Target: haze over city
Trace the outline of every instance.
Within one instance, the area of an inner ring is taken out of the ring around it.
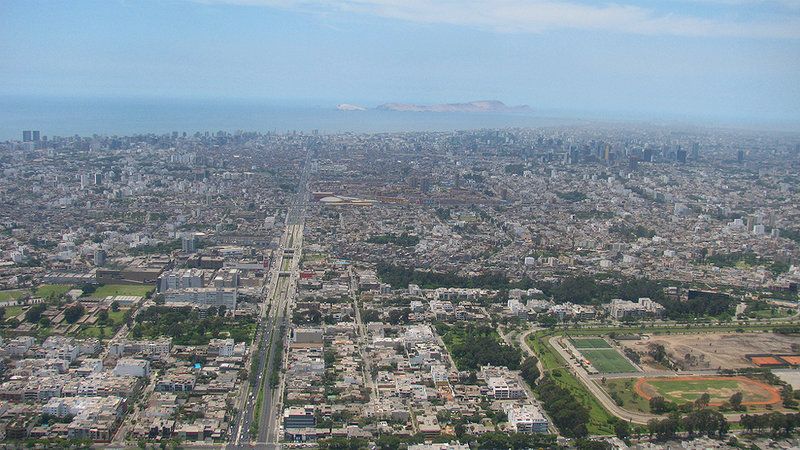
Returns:
[[[442,103],[495,99],[511,104],[526,104],[543,113],[595,118],[700,119],[741,123],[745,120],[796,125],[800,119],[800,7],[797,2],[750,0],[718,1],[669,0],[664,2],[450,1],[258,1],[57,1],[5,1],[0,13],[2,48],[0,94],[11,96],[244,99],[276,104],[299,104],[330,108],[341,102],[371,105],[393,102]]]

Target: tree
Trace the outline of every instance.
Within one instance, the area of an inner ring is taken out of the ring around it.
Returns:
[[[695,406],[699,408],[704,408],[708,406],[710,402],[710,395],[707,393],[703,393],[699,398],[695,400]]]
[[[102,324],[105,324],[109,319],[109,314],[107,310],[101,310],[98,314],[98,322]]]
[[[602,441],[596,441],[585,439],[580,439],[576,441],[576,450],[611,450],[614,448],[612,444]]]
[[[73,324],[79,320],[82,315],[83,317],[84,311],[84,307],[81,304],[75,305],[69,307],[65,309],[64,314],[65,319],[68,323]]]
[[[743,397],[743,395],[741,392],[737,392],[732,395],[731,396],[729,400],[730,403],[732,408],[737,411],[741,409],[742,405],[741,405]]]
[[[551,328],[558,324],[558,320],[555,316],[549,315],[539,315],[538,317],[538,321],[539,325],[549,328]]]
[[[5,315],[6,311],[4,307],[0,307],[0,321],[2,321],[5,317]]]
[[[658,414],[673,411],[676,409],[674,403],[667,401],[663,397],[659,396],[654,396],[649,400],[649,404],[651,412]]]
[[[120,308],[119,303],[118,301],[113,301],[110,306],[112,311],[115,312],[119,311]]]
[[[46,305],[41,303],[29,307],[25,314],[25,320],[31,323],[37,323],[40,319],[42,314],[46,309]]]
[[[536,357],[531,356],[524,359],[521,365],[521,374],[524,380],[529,384],[533,386],[540,376],[540,372],[537,365],[538,361]]]
[[[667,355],[666,351],[664,346],[660,344],[652,344],[649,348],[648,354],[657,362],[663,362]]]
[[[561,430],[562,434],[569,437],[584,437],[588,435],[588,431],[586,425],[589,420],[589,410],[569,391],[561,387],[548,376],[539,383],[537,391],[545,409],[551,417],[556,426]]]
[[[783,402],[783,406],[786,408],[792,408],[796,407],[798,403],[794,398],[793,391],[792,387],[789,385],[785,385],[781,390],[781,395]]]
[[[651,436],[655,434],[656,438],[660,440],[667,440],[673,438],[679,429],[679,422],[675,417],[670,417],[662,420],[652,419],[648,422],[648,429]]]
[[[617,420],[614,424],[614,428],[615,434],[618,438],[623,439],[627,439],[630,435],[630,424],[622,420]]]
[[[50,326],[51,324],[51,322],[49,318],[45,317],[41,317],[38,323],[41,327],[46,328]]]
[[[131,336],[135,339],[139,339],[143,337],[142,327],[138,324],[132,328],[131,332]]]

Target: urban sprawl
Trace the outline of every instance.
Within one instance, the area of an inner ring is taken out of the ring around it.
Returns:
[[[129,136],[53,137],[31,129],[0,149],[0,448],[277,448],[454,450],[547,448],[614,449],[800,448],[800,414],[800,175],[800,135],[664,126],[586,124],[550,128],[371,134],[181,132]]]

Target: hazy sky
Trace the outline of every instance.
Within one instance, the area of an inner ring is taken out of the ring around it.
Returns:
[[[800,0],[615,0],[611,2],[538,0],[126,0],[70,1],[0,0],[0,95],[19,95],[252,98],[278,102],[308,102],[320,105],[348,102],[370,105],[391,101],[442,102],[493,99],[550,110],[677,115],[689,117],[754,118],[761,120],[800,121]]]

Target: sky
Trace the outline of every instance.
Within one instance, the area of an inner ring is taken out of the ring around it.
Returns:
[[[514,105],[529,104],[534,110],[634,116],[736,119],[800,123],[800,0],[330,0],[74,0],[70,1],[0,0],[0,96],[23,96],[245,99],[264,102],[327,105],[343,102],[372,106],[388,102],[432,103],[495,99]]]

